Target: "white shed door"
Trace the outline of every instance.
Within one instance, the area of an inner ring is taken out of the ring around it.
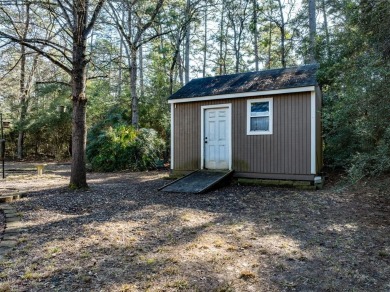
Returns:
[[[215,108],[211,109],[206,109],[204,114],[205,119],[204,123],[205,125],[204,136],[204,165],[206,169],[229,169],[229,149],[230,135],[229,130],[230,128],[228,124],[230,119],[229,114],[228,108]]]

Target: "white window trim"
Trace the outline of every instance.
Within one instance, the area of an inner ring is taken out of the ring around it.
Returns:
[[[273,134],[273,98],[261,98],[257,99],[248,99],[247,102],[247,111],[246,115],[247,123],[247,135],[269,135]],[[267,131],[250,131],[251,111],[251,104],[255,102],[269,102],[269,130]]]
[[[222,108],[228,108],[229,121],[228,122],[228,130],[229,152],[228,151],[229,158],[229,163],[228,161],[229,166],[229,170],[232,170],[232,105],[233,104],[230,103],[226,104],[219,104],[213,105],[201,106],[201,142],[200,140],[201,146],[201,169],[204,169],[205,150],[204,147],[204,132],[205,122],[204,124],[205,118],[205,110],[207,109]]]

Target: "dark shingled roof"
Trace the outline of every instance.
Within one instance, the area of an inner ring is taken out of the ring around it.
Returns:
[[[176,99],[229,94],[284,89],[318,85],[317,84],[316,79],[316,73],[318,68],[318,64],[312,64],[292,68],[288,68],[265,70],[261,71],[218,76],[202,78],[192,80],[168,98],[171,100]]]

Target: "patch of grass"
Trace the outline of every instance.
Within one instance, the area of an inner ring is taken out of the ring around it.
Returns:
[[[247,280],[254,279],[256,276],[253,272],[245,270],[246,271],[242,271],[239,276],[240,279]]]
[[[132,289],[134,289],[133,285],[129,284],[122,284],[118,289],[119,292],[128,292],[135,291]]]
[[[169,266],[168,268],[167,266],[167,268],[163,270],[163,274],[170,275],[175,275],[179,273],[179,269],[176,267]]]
[[[52,247],[54,248],[49,248],[48,251],[51,255],[56,254],[62,251],[62,249],[58,247]]]
[[[82,253],[81,251],[80,258],[85,259],[89,258],[91,255],[92,254],[88,251],[83,251]]]
[[[277,271],[284,271],[288,268],[282,263],[280,263],[275,266],[275,267]]]
[[[177,280],[172,283],[168,285],[168,287],[173,288],[175,288],[179,290],[183,290],[189,288],[189,284],[187,280],[183,279],[179,280]]]
[[[156,263],[156,259],[152,258],[147,258],[149,259],[145,259],[147,260],[145,261],[147,265],[152,265]]]
[[[260,248],[259,251],[260,254],[265,255],[269,253],[268,250],[264,248]]]
[[[0,292],[11,292],[11,286],[9,282],[4,282],[0,283]]]
[[[242,246],[242,248],[247,249],[251,248],[252,246],[253,248],[253,245],[249,243],[244,243]]]
[[[19,237],[18,239],[18,243],[22,243],[27,242],[27,237]]]
[[[83,281],[85,283],[91,283],[92,281],[92,277],[88,275],[83,275],[82,277],[81,275],[81,279],[80,277],[81,281]]]
[[[390,256],[389,252],[385,251],[386,250],[382,250],[378,252],[378,255],[381,257],[389,257]]]
[[[0,272],[0,279],[3,279],[7,278],[7,274],[4,272]]]
[[[206,223],[205,223],[201,225],[201,228],[207,228],[213,226],[214,223],[210,222]]]
[[[29,280],[39,279],[40,278],[40,274],[32,271],[31,270],[28,270],[22,275],[22,279]]]
[[[176,258],[172,257],[170,257],[165,260],[167,263],[177,264],[179,262]]]
[[[195,243],[193,243],[185,247],[186,250],[192,250],[198,247],[199,246]]]
[[[231,285],[232,284],[222,284],[222,285],[218,287],[211,291],[216,292],[231,292],[235,291]]]
[[[216,240],[213,242],[214,246],[215,247],[219,248],[223,246],[224,242],[221,240]]]
[[[230,252],[233,252],[238,250],[238,248],[234,246],[229,246],[226,250]]]

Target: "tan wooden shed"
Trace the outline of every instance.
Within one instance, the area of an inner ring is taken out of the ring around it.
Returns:
[[[261,71],[194,79],[167,99],[171,106],[171,169],[173,173],[186,173],[200,169],[217,169],[234,170],[236,177],[288,180],[304,180],[313,181],[322,169],[321,106],[321,94],[316,79],[317,65],[305,65],[300,67],[266,70]]]

